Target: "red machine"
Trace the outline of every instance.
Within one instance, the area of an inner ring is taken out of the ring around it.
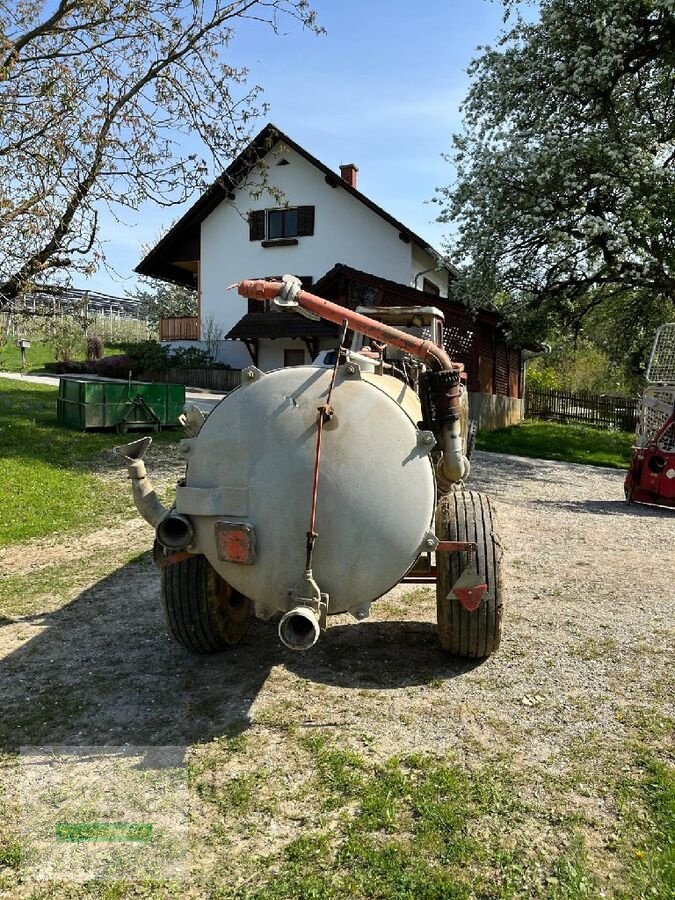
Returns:
[[[653,504],[675,508],[675,323],[669,323],[660,327],[656,335],[647,372],[647,378],[650,384],[643,393],[635,444],[633,448],[631,463],[624,486],[627,501]]]

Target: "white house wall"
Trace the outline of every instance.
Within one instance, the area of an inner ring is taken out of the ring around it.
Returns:
[[[257,367],[263,371],[270,371],[284,366],[284,353],[285,349],[296,350],[303,350],[305,355],[304,364],[309,364],[313,361],[310,353],[304,342],[298,339],[280,338],[275,340],[268,339],[260,340],[259,345]],[[319,351],[334,348],[337,343],[337,338],[333,339],[319,341]]]
[[[438,271],[427,272],[423,275],[420,274],[436,264],[436,260],[426,253],[420,248],[413,245],[412,250],[412,271],[409,285],[421,290],[425,278],[430,281],[438,287],[440,291],[440,296],[447,297],[448,279],[448,275],[447,270],[443,269]],[[415,279],[419,275],[416,286]]]

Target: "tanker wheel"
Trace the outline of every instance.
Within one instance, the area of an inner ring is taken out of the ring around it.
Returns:
[[[469,658],[485,658],[498,649],[501,638],[503,605],[502,548],[495,530],[494,513],[489,499],[480,493],[469,491],[456,491],[442,497],[436,510],[436,534],[439,540],[476,542],[477,552],[438,553],[436,558],[437,570],[437,618],[439,639],[443,649],[454,655]],[[473,561],[480,577],[488,587],[476,611],[469,611],[454,597],[448,598],[448,594],[468,563]]]
[[[236,645],[244,635],[251,611],[251,601],[223,580],[203,555],[195,555],[161,569],[161,590],[162,600],[170,632],[176,641],[190,651],[201,654],[215,653]]]

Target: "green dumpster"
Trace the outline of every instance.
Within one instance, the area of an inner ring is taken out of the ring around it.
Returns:
[[[59,392],[57,404],[57,420],[61,424],[82,430],[98,428],[114,428],[121,433],[131,428],[151,429],[158,432],[162,427],[176,427],[185,402],[185,386],[177,384],[89,379],[62,377],[59,383]]]

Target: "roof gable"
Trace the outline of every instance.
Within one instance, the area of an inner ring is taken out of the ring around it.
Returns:
[[[248,176],[256,165],[281,141],[323,173],[326,183],[332,187],[342,189],[359,201],[398,231],[402,240],[413,243],[439,261],[441,256],[422,238],[345,181],[335,172],[294,141],[270,122],[258,134],[241,153],[171,228],[150,251],[134,270],[140,274],[194,286],[191,273],[171,265],[179,248],[189,244],[198,246],[201,224],[214,209],[224,201],[234,199],[234,192]]]

